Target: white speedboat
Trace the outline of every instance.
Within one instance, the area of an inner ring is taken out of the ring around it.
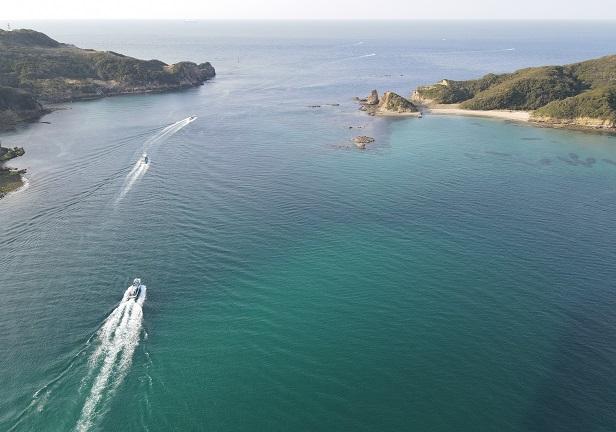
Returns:
[[[142,285],[141,280],[140,278],[135,278],[131,287],[130,288],[129,295],[127,296],[127,300],[133,299],[137,300],[143,291],[144,285]]]

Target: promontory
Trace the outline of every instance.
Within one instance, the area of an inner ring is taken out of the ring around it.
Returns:
[[[9,31],[0,30],[0,130],[12,129],[19,122],[35,120],[46,112],[45,104],[97,98],[114,95],[166,91],[198,86],[216,75],[215,70],[209,62],[198,64],[191,62],[168,64],[158,60],[141,60],[110,51],[96,51],[58,42],[44,34],[33,30],[21,29]]]
[[[562,66],[549,66],[525,68],[512,73],[496,74],[488,74],[479,79],[460,81],[445,79],[433,85],[418,87],[412,95],[412,101],[426,110],[444,114],[492,114],[496,117],[507,117],[507,111],[513,119],[526,119],[537,124],[556,127],[589,128],[616,132],[616,54],[600,58]]]
[[[216,75],[215,70],[209,62],[199,64],[188,61],[170,64],[157,60],[141,60],[110,51],[96,51],[58,42],[44,34],[33,30],[21,29],[9,31],[0,30],[0,131],[13,129],[18,123],[36,120],[49,111],[48,104],[98,98],[115,95],[167,91],[199,86]],[[5,162],[24,153],[22,148],[8,148],[0,146],[0,197],[20,187],[25,170],[13,169],[4,166]]]

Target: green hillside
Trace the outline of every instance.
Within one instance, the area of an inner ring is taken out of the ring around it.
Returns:
[[[497,109],[518,110],[536,110],[533,114],[533,118],[573,119],[581,117],[614,122],[616,118],[615,92],[616,84],[616,55],[563,66],[547,66],[522,69],[512,73],[496,75],[489,74],[479,79],[463,81],[445,80],[430,86],[419,87],[414,94],[414,100],[426,103],[446,104],[459,103],[461,108],[476,110],[493,110]]]
[[[589,90],[574,96],[560,100],[554,101],[534,111],[533,116],[536,118],[544,117],[564,119],[586,118],[610,121],[616,125],[616,85],[613,85]]]

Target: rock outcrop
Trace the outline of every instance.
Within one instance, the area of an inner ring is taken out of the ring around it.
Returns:
[[[557,117],[541,116],[534,113],[531,117],[531,121],[540,125],[558,128],[565,128],[596,129],[610,131],[616,131],[616,118],[612,119],[604,119],[588,117],[556,118]]]
[[[22,176],[25,172],[25,170],[20,170],[12,169],[0,166],[0,199],[4,197],[8,193],[16,190],[20,188],[23,184]]]
[[[16,157],[18,157],[24,155],[25,153],[24,149],[20,147],[16,147],[10,148],[6,147],[2,147],[0,142],[0,163],[7,161]]]
[[[379,96],[377,90],[375,89],[376,90],[372,90],[371,94],[367,97],[366,102],[367,105],[378,105],[379,103]]]
[[[354,144],[355,143],[357,147],[361,149],[365,149],[367,144],[373,143],[375,140],[374,138],[367,136],[358,136],[354,138],[353,139]]]
[[[381,98],[379,98],[377,90],[373,90],[370,96],[364,100],[360,100],[361,110],[366,112],[370,115],[380,115],[384,116],[391,115],[419,115],[419,110],[416,105],[407,99],[393,92],[385,92]]]
[[[25,152],[23,148],[17,147],[10,148],[3,147],[0,142],[0,198],[2,198],[8,193],[17,189],[23,185],[22,176],[26,170],[22,170],[5,167],[3,163],[16,157],[22,156]]]
[[[407,99],[393,92],[385,92],[378,105],[376,112],[383,115],[390,114],[415,114],[419,112],[417,106]]]

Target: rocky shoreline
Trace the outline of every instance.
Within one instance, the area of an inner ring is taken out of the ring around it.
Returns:
[[[4,163],[14,158],[21,156],[25,153],[24,149],[18,147],[10,148],[2,147],[0,142],[0,199],[4,197],[7,194],[16,190],[23,186],[24,182],[22,177],[26,172],[25,168],[20,170],[13,168],[5,167]]]

